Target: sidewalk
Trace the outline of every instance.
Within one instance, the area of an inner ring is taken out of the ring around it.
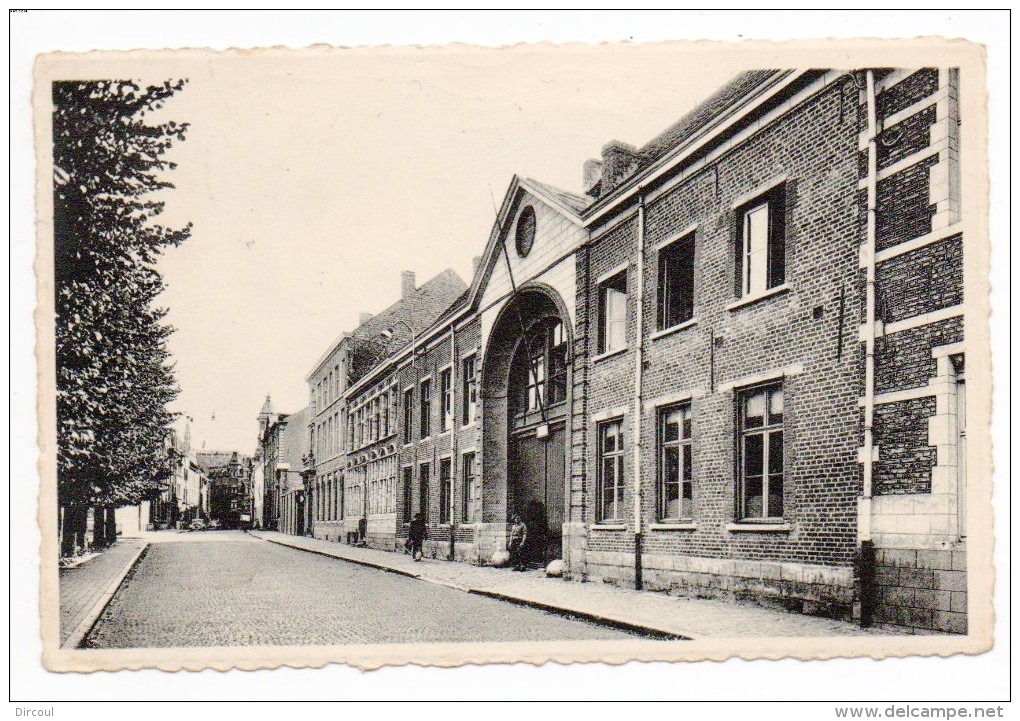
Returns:
[[[862,629],[850,623],[763,608],[750,603],[673,597],[668,594],[621,588],[603,583],[581,583],[546,577],[543,571],[515,572],[509,570],[431,559],[415,563],[408,555],[265,531],[251,531],[251,535],[270,542],[333,557],[469,592],[565,614],[575,615],[619,627],[660,636],[694,639],[712,637],[854,636],[888,635],[892,632],[876,629]]]
[[[106,597],[114,583],[118,585],[147,543],[140,538],[121,538],[112,546],[79,567],[59,569],[60,620],[60,643],[63,647],[73,635],[77,636],[88,632],[88,628],[79,628],[91,618],[91,623],[102,609],[99,605],[105,606]],[[81,638],[73,639],[75,645],[80,642]]]

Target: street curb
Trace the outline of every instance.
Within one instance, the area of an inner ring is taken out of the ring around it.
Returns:
[[[574,610],[484,589],[468,587],[464,585],[432,578],[384,565],[337,555],[315,549],[290,544],[280,541],[251,534],[255,537],[273,544],[335,559],[396,574],[467,593],[537,609],[560,616],[570,616],[601,625],[662,640],[693,640],[690,637],[670,631],[612,618],[589,612]]]
[[[608,627],[652,637],[658,640],[693,640],[693,638],[678,633],[657,628],[604,616],[590,612],[575,610],[494,591],[472,588],[467,590],[468,593],[490,598],[514,604],[533,608],[562,616],[570,616],[582,619]]]
[[[328,552],[296,545],[289,544],[284,542],[251,534],[256,538],[277,545],[318,555],[337,560],[342,560],[350,563],[420,580],[429,580],[422,578],[419,574],[367,561],[332,554]]]
[[[109,585],[100,598],[81,622],[61,646],[62,649],[78,649],[92,629],[123,583],[126,577],[135,566],[150,544],[146,540],[116,579]]]

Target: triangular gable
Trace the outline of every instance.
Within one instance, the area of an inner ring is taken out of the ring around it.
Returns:
[[[503,237],[509,232],[508,223],[515,215],[520,199],[527,193],[537,198],[579,228],[584,227],[581,217],[549,188],[543,184],[514,175],[505,194],[479,265],[471,284],[468,303],[470,307],[476,308],[497,262],[504,262],[502,257],[503,251],[502,247]]]

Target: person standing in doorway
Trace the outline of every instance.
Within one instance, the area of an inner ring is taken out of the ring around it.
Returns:
[[[415,516],[409,526],[409,539],[411,547],[411,555],[416,562],[421,560],[423,543],[427,535],[427,527],[423,514],[419,512]]]
[[[527,541],[528,531],[527,526],[518,513],[515,513],[512,518],[512,524],[507,549],[510,555],[509,561],[515,571],[521,571],[525,569],[524,547]]]

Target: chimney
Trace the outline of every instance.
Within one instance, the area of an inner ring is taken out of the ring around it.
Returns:
[[[635,147],[617,140],[612,140],[602,148],[602,172],[600,188],[600,197],[608,194],[635,171],[642,158]]]
[[[599,185],[602,178],[603,167],[601,161],[597,159],[589,159],[584,162],[583,167],[583,189],[586,195],[595,198],[599,198]]]
[[[474,256],[472,259],[472,276],[477,275],[477,273],[481,263],[481,256]]]
[[[373,313],[361,312],[359,315],[359,326],[365,324],[373,317]]]
[[[401,274],[401,297],[405,300],[412,296],[416,292],[415,273],[412,271],[403,271]]]

